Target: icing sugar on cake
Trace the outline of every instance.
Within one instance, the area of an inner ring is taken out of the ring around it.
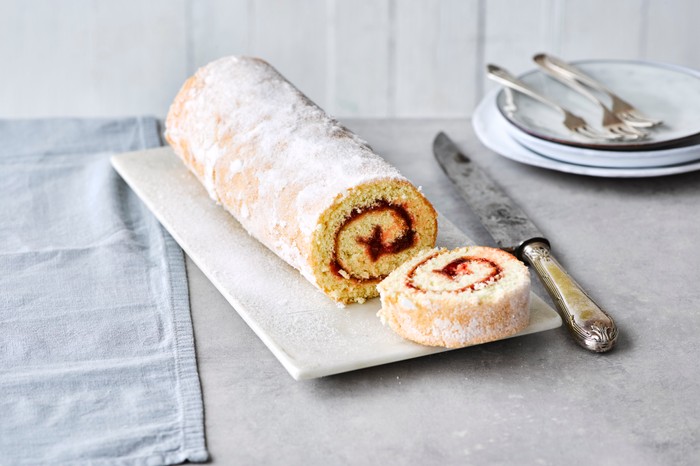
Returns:
[[[374,286],[413,251],[433,245],[437,226],[433,207],[397,170],[372,151],[367,143],[326,114],[262,59],[246,57],[226,57],[206,65],[186,82],[171,106],[166,123],[166,137],[175,151],[200,180],[213,200],[232,213],[249,232],[331,297],[343,303],[375,296]],[[377,205],[405,212],[410,221],[379,212]],[[347,259],[361,257],[368,250],[371,273],[365,271],[359,261]],[[354,237],[339,244],[336,238],[341,228]],[[398,231],[402,228],[411,230],[412,245]],[[366,214],[348,223],[353,211]],[[396,238],[404,240],[399,247],[391,246]],[[352,266],[363,268],[360,274],[353,274]],[[338,257],[346,258],[344,265],[339,265]],[[371,249],[359,239],[368,239]]]

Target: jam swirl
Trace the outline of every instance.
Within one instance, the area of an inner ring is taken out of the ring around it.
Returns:
[[[377,281],[383,279],[386,275],[367,278],[360,277],[343,268],[338,258],[340,232],[350,223],[371,213],[384,212],[388,211],[396,215],[403,225],[403,229],[397,237],[387,242],[383,239],[384,233],[381,225],[375,225],[370,235],[366,237],[359,236],[354,240],[364,247],[370,262],[377,262],[382,256],[399,253],[415,245],[417,235],[413,225],[412,217],[403,206],[391,203],[385,200],[381,200],[367,208],[353,210],[336,231],[334,248],[330,263],[330,268],[333,274],[341,278],[351,279],[358,282]]]
[[[452,261],[440,269],[436,269],[431,272],[443,275],[452,280],[456,280],[462,275],[470,275],[474,273],[473,266],[479,264],[486,267],[488,272],[477,281],[458,289],[444,291],[457,293],[459,292],[472,291],[481,286],[493,284],[502,278],[503,269],[499,265],[488,259],[476,257],[461,257]],[[406,277],[405,285],[410,288],[423,292],[427,291],[414,282],[414,277],[418,268],[441,253],[435,253],[417,264],[409,271]]]

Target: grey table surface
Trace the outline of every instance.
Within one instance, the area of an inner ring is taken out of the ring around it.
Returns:
[[[609,179],[570,175],[517,164],[481,147],[467,120],[448,120],[352,120],[344,121],[423,190],[436,207],[479,244],[492,245],[490,238],[431,157],[431,141],[436,132],[443,129],[515,199],[548,236],[560,261],[586,290],[615,317],[621,332],[617,349],[604,355],[592,354],[575,345],[563,327],[556,330],[314,380],[295,381],[189,258],[187,264],[198,361],[204,397],[207,442],[213,464],[608,464],[613,465],[700,464],[700,288],[698,278],[700,223],[700,172],[659,178]],[[533,290],[551,303],[538,282]]]

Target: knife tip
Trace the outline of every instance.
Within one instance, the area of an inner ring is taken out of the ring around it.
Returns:
[[[437,157],[438,153],[445,151],[444,148],[450,146],[452,142],[450,138],[444,131],[439,131],[436,135],[433,141],[432,148],[433,146],[433,152]]]
[[[439,131],[436,135],[433,142],[434,146],[436,146],[444,143],[450,141],[450,139],[448,135],[443,131]]]

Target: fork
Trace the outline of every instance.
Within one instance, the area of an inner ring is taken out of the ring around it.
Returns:
[[[621,98],[603,84],[562,60],[544,53],[534,56],[535,61],[541,60],[546,62],[557,71],[592,88],[608,95],[612,101],[611,112],[631,126],[642,127],[648,128],[662,124],[662,120],[648,118],[632,105]]]
[[[545,73],[570,88],[587,98],[599,106],[603,112],[602,124],[603,128],[615,134],[620,134],[626,140],[636,140],[645,138],[648,134],[628,124],[613,113],[604,103],[568,74],[563,72],[558,68],[550,64],[544,54],[538,54],[533,57],[533,59]]]
[[[563,125],[572,132],[587,138],[595,140],[618,140],[622,138],[621,135],[608,132],[602,133],[591,128],[589,126],[584,119],[570,112],[541,94],[531,88],[516,78],[504,69],[492,64],[487,64],[488,77],[500,84],[522,93],[556,110],[564,115]]]

